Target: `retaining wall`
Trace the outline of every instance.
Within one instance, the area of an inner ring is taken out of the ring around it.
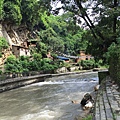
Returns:
[[[34,83],[39,82],[43,82],[46,78],[51,77],[51,74],[45,74],[43,75],[39,75],[26,77],[22,77],[7,79],[9,80],[0,81],[0,92],[2,92],[17,88],[28,85]]]
[[[63,75],[78,74],[87,72],[91,72],[94,70],[85,70],[81,71],[75,72],[70,72],[55,74],[45,74],[30,76],[24,77],[10,78],[12,79],[2,80],[0,82],[0,93],[3,92],[13,89],[21,87],[35,83],[40,82],[44,82],[46,78],[52,77],[63,76]]]

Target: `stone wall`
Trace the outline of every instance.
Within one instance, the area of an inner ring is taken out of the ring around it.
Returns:
[[[107,69],[106,71],[102,71],[98,72],[99,82],[100,85],[102,81],[103,79],[104,81],[104,77],[105,78],[109,75],[109,71]]]
[[[47,74],[43,75],[38,75],[34,76],[24,77],[13,78],[2,81],[0,81],[0,92],[2,92],[17,88],[28,85],[34,83],[39,82],[43,82],[47,77],[51,77],[51,75],[50,74]]]

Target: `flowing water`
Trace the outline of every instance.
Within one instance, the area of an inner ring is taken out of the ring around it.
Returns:
[[[0,120],[74,120],[75,116],[82,114],[83,110],[81,108],[80,104],[72,104],[71,100],[76,100],[80,102],[86,92],[92,92],[95,85],[98,84],[98,76],[97,72],[93,72],[95,73],[86,73],[70,75],[55,77],[47,79],[46,80],[45,82],[41,82],[37,83],[24,87],[5,92],[0,94]]]

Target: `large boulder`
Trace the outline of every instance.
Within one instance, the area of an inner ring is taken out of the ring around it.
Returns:
[[[63,67],[58,69],[57,68],[56,73],[63,73],[67,72],[67,68],[65,67]]]
[[[94,100],[93,99],[91,95],[92,94],[86,93],[81,101],[81,105],[83,108],[83,110],[88,109],[93,107]]]

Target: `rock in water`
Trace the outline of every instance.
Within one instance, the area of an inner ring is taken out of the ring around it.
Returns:
[[[94,88],[95,91],[98,91],[100,87],[100,85],[96,85]]]

